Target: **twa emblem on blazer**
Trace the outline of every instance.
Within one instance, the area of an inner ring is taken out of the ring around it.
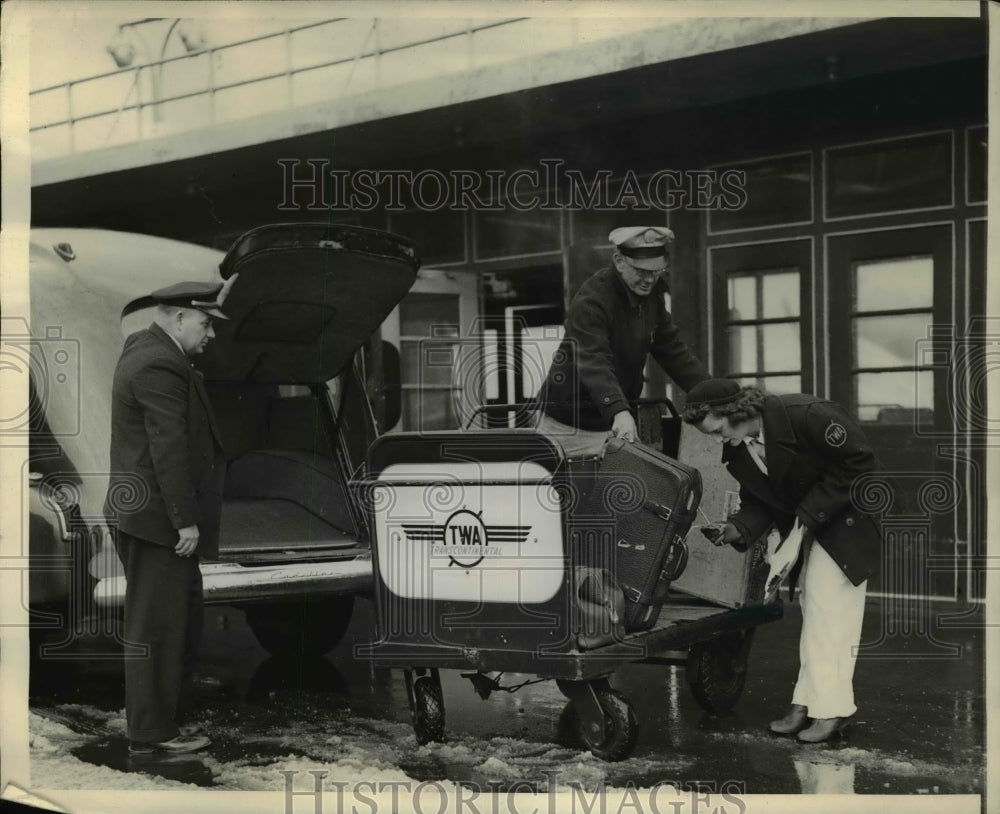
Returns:
[[[825,433],[825,439],[828,444],[833,447],[840,447],[846,442],[847,436],[846,429],[840,424],[832,421]]]

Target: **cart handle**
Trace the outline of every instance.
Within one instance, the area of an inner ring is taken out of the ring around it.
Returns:
[[[554,404],[560,406],[571,406],[570,402],[544,402],[538,399],[533,399],[522,402],[497,404],[482,404],[473,410],[463,428],[467,430],[471,428],[473,422],[480,414],[494,412],[535,412],[544,404]],[[629,402],[630,406],[638,407],[659,404],[666,405],[672,419],[680,419],[680,415],[671,399],[663,397],[661,398],[642,398]]]

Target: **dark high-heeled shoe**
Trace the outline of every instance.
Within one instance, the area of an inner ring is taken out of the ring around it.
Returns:
[[[783,718],[772,721],[768,726],[768,729],[771,733],[781,735],[793,735],[803,730],[809,725],[810,719],[807,714],[807,707],[797,704],[793,704],[789,712]]]
[[[808,743],[819,743],[828,740],[842,731],[854,716],[817,719],[814,720],[811,726],[798,732],[798,740]]]

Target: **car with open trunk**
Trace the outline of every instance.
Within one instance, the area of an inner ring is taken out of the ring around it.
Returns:
[[[151,290],[184,280],[234,281],[224,305],[229,321],[215,320],[216,337],[193,363],[203,376],[222,437],[227,467],[218,560],[201,561],[205,602],[241,607],[260,643],[270,652],[302,651],[324,653],[337,644],[349,624],[355,597],[370,593],[372,577],[367,519],[347,486],[373,440],[399,417],[398,351],[380,340],[379,326],[416,280],[419,263],[408,240],[374,229],[317,223],[265,225],[241,236],[227,253],[163,238],[102,230],[49,228],[32,230],[30,245],[31,322],[5,318],[5,355],[18,366],[30,368],[28,411],[14,433],[29,448],[25,472],[29,503],[30,601],[33,629],[62,631],[46,637],[47,655],[55,656],[95,620],[114,617],[101,610],[122,608],[126,584],[102,510],[108,483],[111,383],[125,335],[151,324],[152,310],[136,306]],[[126,503],[138,495],[122,493],[111,496]]]

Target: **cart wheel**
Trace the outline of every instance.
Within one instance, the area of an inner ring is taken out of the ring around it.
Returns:
[[[596,689],[595,693],[605,716],[605,729],[604,738],[598,742],[583,723],[583,719],[577,714],[577,730],[581,739],[595,756],[606,761],[618,761],[628,756],[635,747],[638,737],[638,723],[632,706],[621,693],[609,687]]]
[[[691,646],[686,666],[686,674],[693,694],[698,704],[710,713],[723,714],[731,710],[741,696],[745,685],[748,656],[753,630],[726,635]]]
[[[433,741],[440,742],[444,740],[444,707],[442,691],[439,683],[429,676],[422,676],[414,680],[413,685],[414,707],[412,716],[414,729],[418,743],[423,744]]]

